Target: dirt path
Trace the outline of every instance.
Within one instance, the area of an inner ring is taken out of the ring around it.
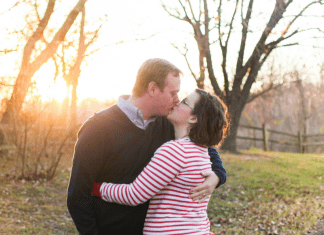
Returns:
[[[305,234],[310,235],[324,235],[324,218],[321,220],[319,220],[317,226],[314,226],[314,229],[310,231],[307,233]]]

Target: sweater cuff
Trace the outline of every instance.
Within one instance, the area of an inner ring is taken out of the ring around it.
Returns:
[[[91,192],[91,196],[97,196],[101,197],[100,192],[100,188],[102,184],[103,183],[94,183],[94,188],[92,194]]]
[[[226,181],[226,172],[224,175],[224,172],[216,171],[213,172],[220,178],[220,181],[216,187],[217,188],[224,184]]]

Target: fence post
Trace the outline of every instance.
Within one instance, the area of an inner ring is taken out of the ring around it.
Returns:
[[[303,148],[303,153],[307,153],[307,145],[304,145]],[[304,136],[303,140],[304,138],[304,143],[305,143],[309,142],[307,140],[306,132]]]
[[[303,153],[303,149],[302,142],[303,144],[302,140],[302,136],[300,130],[298,133],[298,141],[299,149],[299,153]]]
[[[263,139],[264,151],[268,151],[268,139],[267,132],[266,123],[263,123],[262,127],[263,131]]]

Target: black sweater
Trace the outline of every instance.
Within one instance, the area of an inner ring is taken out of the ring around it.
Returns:
[[[135,126],[121,110],[115,105],[96,114],[87,121],[83,125],[79,132],[78,139],[75,149],[73,164],[68,192],[67,204],[69,211],[78,230],[82,234],[122,234],[128,232],[132,232],[129,234],[142,234],[144,223],[149,202],[133,207],[106,202],[96,197],[91,196],[94,182],[101,182],[124,183],[128,184],[133,182],[150,160],[156,150],[164,143],[174,138],[174,130],[172,124],[164,117],[158,117],[154,122],[150,123],[147,129],[143,130]],[[219,185],[223,184],[226,180],[226,172],[216,150],[209,147],[209,153],[211,157],[213,171],[219,176],[221,181]]]

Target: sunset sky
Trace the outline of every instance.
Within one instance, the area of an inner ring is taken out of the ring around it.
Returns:
[[[190,58],[192,67],[198,73],[198,63],[196,43],[190,34],[192,30],[187,23],[179,21],[168,16],[161,6],[160,0],[139,0],[135,1],[127,0],[112,1],[98,0],[88,0],[86,19],[90,21],[98,16],[107,15],[108,20],[102,29],[98,40],[92,49],[103,46],[105,47],[86,60],[82,67],[82,73],[79,81],[78,92],[79,100],[92,97],[102,100],[118,98],[120,94],[130,94],[138,68],[146,59],[159,57],[166,59],[178,66],[184,73],[181,86],[181,97],[187,92],[191,92],[196,86],[194,80],[191,76],[183,56],[169,44],[174,43],[180,46],[187,42],[190,49]],[[55,85],[52,80],[54,70],[51,64],[45,64],[34,76],[37,82],[38,92],[42,95],[44,100],[56,99],[61,102],[66,94],[66,87],[62,78],[58,78]],[[283,64],[294,60],[297,66],[305,64],[311,68],[315,68],[319,58],[324,58],[318,52],[307,47],[295,47],[295,49],[284,49],[276,52]],[[19,8],[6,13],[0,16],[1,21],[7,20],[0,28],[4,33],[6,28],[22,23],[23,19],[18,18],[16,14],[24,10]],[[17,70],[13,71],[13,67],[19,68],[13,58],[17,58],[17,54],[13,54],[0,57],[0,64],[7,72],[13,76],[17,74]],[[264,14],[270,14],[276,1],[263,1],[263,5],[255,5],[255,7],[260,8]],[[234,69],[237,54],[237,50],[233,48],[228,56],[236,58],[229,65],[230,71]],[[1,1],[1,7],[4,11],[12,6],[12,1]],[[214,56],[214,63],[217,67],[221,62],[219,51],[215,50],[219,57]],[[153,34],[157,34],[146,41],[136,40],[149,37]],[[73,7],[76,1],[69,1],[69,6]],[[258,40],[259,36],[251,38],[251,42]],[[218,67],[215,74],[222,77]],[[128,43],[114,45],[122,40]],[[66,15],[71,8],[65,7]],[[314,20],[312,24],[316,25],[320,22]],[[241,40],[233,34],[233,39]],[[256,24],[256,28],[263,27]],[[57,7],[63,4],[58,2]],[[259,24],[263,21],[261,16]],[[11,44],[7,41],[4,45]],[[2,41],[6,40],[1,36]],[[254,43],[250,47],[251,51]]]

